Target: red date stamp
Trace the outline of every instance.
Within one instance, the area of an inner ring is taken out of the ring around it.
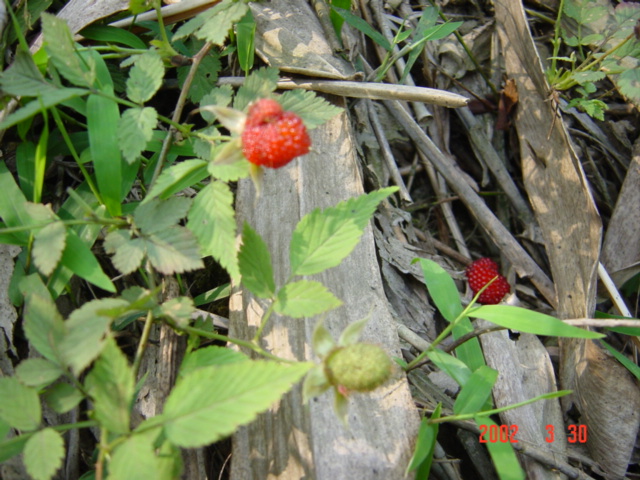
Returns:
[[[518,425],[480,425],[479,443],[518,443],[516,436],[519,429]],[[586,443],[588,438],[588,430],[587,425],[579,424],[577,425],[569,425],[567,429],[567,441],[570,443]],[[555,432],[555,427],[552,425],[545,425],[546,435],[544,439],[547,443],[553,443],[556,437]]]

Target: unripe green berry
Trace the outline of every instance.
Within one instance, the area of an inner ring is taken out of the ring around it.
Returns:
[[[390,377],[392,370],[392,363],[388,356],[383,349],[375,345],[363,343],[358,343],[351,345],[337,348],[328,355],[325,361],[325,372],[330,383],[337,387],[343,387],[350,391],[366,392],[373,390],[384,383]]]

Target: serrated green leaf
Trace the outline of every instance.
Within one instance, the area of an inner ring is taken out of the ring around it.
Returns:
[[[89,87],[93,85],[96,75],[95,68],[95,64],[92,57],[88,55],[81,58],[77,53],[70,30],[65,20],[52,14],[43,13],[41,17],[42,27],[45,43],[45,48],[50,57],[50,60],[63,77],[75,85],[83,87]]]
[[[233,97],[233,88],[229,85],[222,85],[222,86],[213,88],[200,100],[199,104],[200,108],[212,106],[226,107],[231,104]],[[200,113],[203,119],[210,124],[216,120],[215,114],[207,110],[201,110]]]
[[[191,352],[186,355],[180,367],[179,376],[183,377],[188,375],[197,369],[205,367],[226,365],[249,360],[247,356],[242,353],[225,347],[215,346],[209,346]]]
[[[186,448],[207,445],[227,436],[234,432],[238,426],[249,423],[261,412],[267,409],[285,393],[314,365],[310,363],[285,364],[263,361],[247,361],[218,366],[201,368],[179,380],[167,399],[163,414],[164,428],[167,438],[175,445]]]
[[[24,434],[19,436],[10,438],[0,442],[0,463],[5,461],[22,452],[26,443],[31,436],[30,434]]]
[[[35,433],[25,444],[23,460],[28,473],[35,480],[48,480],[52,478],[58,469],[62,466],[62,462],[64,457],[64,442],[61,435],[51,428],[47,428]]]
[[[157,271],[166,275],[194,270],[204,267],[199,250],[199,246],[196,238],[190,230],[184,227],[178,226],[172,226],[156,233],[143,237],[145,245],[148,259]]]
[[[640,104],[640,68],[633,68],[621,73],[617,81],[621,93],[631,100],[637,105]]]
[[[310,317],[329,310],[339,307],[343,303],[333,295],[325,286],[320,283],[315,281],[302,280],[297,282],[289,283],[279,290],[275,301],[273,305],[274,309],[277,313],[295,318]]]
[[[233,24],[242,18],[248,10],[248,5],[244,2],[237,2],[224,0],[209,10],[204,12],[205,16],[207,17],[202,25],[195,33],[196,37],[214,44],[215,45],[223,45]]]
[[[209,162],[197,159],[189,159],[181,162],[164,169],[158,178],[155,184],[142,203],[145,203],[156,197],[167,198],[173,194],[186,188],[200,181],[208,176],[207,167]]]
[[[481,318],[506,328],[537,335],[592,339],[603,338],[603,334],[596,332],[586,330],[567,324],[558,319],[542,313],[519,307],[504,305],[485,305],[472,308],[467,315],[476,318]]]
[[[14,428],[25,431],[31,431],[37,429],[41,421],[41,406],[37,391],[33,388],[22,385],[16,377],[0,377],[0,397],[2,400],[0,403],[0,417],[7,423]]]
[[[459,316],[463,309],[460,299],[460,294],[452,278],[442,267],[432,260],[419,258],[419,262],[421,266],[426,286],[433,302],[438,310],[448,322],[452,322]]]
[[[188,93],[188,97],[192,102],[197,103],[201,101],[216,85],[218,78],[218,74],[221,69],[221,64],[218,53],[211,52],[203,58],[194,76]],[[191,67],[181,67],[177,69],[178,83],[182,89],[186,78],[189,73]],[[193,50],[199,50],[202,45],[193,48]]]
[[[284,92],[278,100],[284,110],[294,112],[301,118],[308,129],[312,129],[327,122],[330,119],[342,112],[343,109],[330,103],[323,98],[318,96],[313,91],[297,90],[291,90]]]
[[[113,339],[109,339],[105,344],[100,356],[86,378],[85,386],[94,401],[94,414],[96,419],[108,430],[113,433],[123,434],[129,432],[130,408],[135,390],[135,384],[132,371],[125,356],[120,350]]]
[[[46,390],[43,396],[48,405],[55,411],[60,414],[68,412],[77,406],[86,397],[77,388],[67,383],[59,382]]]
[[[111,298],[89,301],[72,312],[65,324],[66,333],[60,344],[60,350],[66,365],[70,366],[75,375],[79,375],[101,352],[110,325],[116,316],[113,311],[123,310],[128,306],[128,302],[120,299]]]
[[[195,309],[192,298],[183,296],[179,297],[173,298],[161,304],[159,310],[159,316],[163,316],[172,320],[180,327],[187,326],[190,322],[192,313],[194,313]]]
[[[35,64],[31,55],[21,49],[17,49],[14,61],[10,68],[5,71],[0,78],[0,87],[7,95],[22,96],[39,96],[45,93],[58,90],[60,88],[48,82],[42,75]]]
[[[118,271],[125,275],[127,275],[139,268],[146,252],[144,240],[138,238],[132,239],[130,230],[117,230],[109,233],[105,238],[104,246],[106,253],[113,254],[112,262]]]
[[[29,358],[21,362],[16,368],[15,373],[20,382],[28,386],[35,387],[39,389],[44,387],[50,384],[59,378],[64,372],[59,366],[43,358]]]
[[[213,181],[198,193],[188,216],[187,227],[196,235],[204,255],[211,255],[230,275],[232,279],[239,280],[240,275],[236,250],[236,231],[235,212],[233,208],[233,194],[227,184],[217,181]]]
[[[412,471],[417,470],[416,478],[421,478],[428,479],[431,466],[439,429],[439,423],[429,423],[429,420],[434,420],[440,418],[442,405],[439,403],[436,407],[433,413],[429,419],[425,418],[422,419],[417,438],[416,445],[414,452],[405,473],[405,477]]]
[[[60,260],[66,244],[66,228],[63,222],[57,221],[44,227],[34,235],[33,253],[34,263],[41,273],[48,276],[52,273]]]
[[[89,94],[90,90],[75,88],[64,88],[45,92],[39,97],[20,108],[0,122],[0,130],[5,130],[23,121],[28,119],[45,110],[61,103],[69,101],[75,98]]]
[[[473,372],[463,386],[456,399],[453,409],[455,414],[466,414],[480,411],[490,397],[492,389],[498,377],[498,371],[494,370],[487,366],[483,365]]]
[[[213,178],[224,182],[237,181],[240,179],[248,177],[250,172],[250,164],[243,155],[241,150],[237,150],[238,157],[229,163],[216,163],[216,153],[219,149],[217,145],[213,152],[214,157],[214,161],[208,163],[208,171]],[[221,147],[230,145],[233,142],[228,142]]]
[[[119,146],[125,160],[130,164],[134,162],[146,148],[148,142],[152,139],[153,131],[157,124],[157,113],[155,109],[151,107],[146,107],[142,108],[132,108],[125,110],[120,119],[118,127],[118,134]]]
[[[142,104],[150,99],[157,91],[161,85],[164,75],[164,67],[160,55],[154,51],[149,51],[137,57],[130,71],[126,84],[126,89],[127,97],[135,103]]]
[[[238,255],[238,262],[243,285],[251,292],[255,295],[261,298],[271,298],[275,293],[275,283],[271,261],[271,257],[266,244],[260,236],[245,221],[242,237],[242,243]]]
[[[117,447],[109,463],[109,475],[106,480],[170,480],[180,477],[180,471],[182,465],[180,451],[166,442],[157,450],[157,443],[161,429],[157,428],[134,434]]]
[[[250,103],[260,98],[268,97],[276,89],[279,78],[279,71],[271,67],[263,67],[253,71],[245,80],[242,86],[239,88],[235,97],[233,107],[238,110],[245,110]]]
[[[187,197],[171,197],[165,200],[155,199],[138,205],[133,214],[135,225],[145,234],[151,234],[159,232],[176,225],[182,219],[186,216],[192,204],[192,200]]]
[[[437,349],[428,351],[427,355],[432,362],[439,368],[446,373],[461,386],[465,385],[472,374],[472,372],[466,364],[459,359],[447,353]]]
[[[113,141],[118,137],[118,126],[120,119],[119,108],[117,103],[111,99],[96,95],[90,95],[87,101],[87,124],[89,136],[91,156],[94,166],[97,183],[102,199],[110,214],[115,217],[121,215],[122,162],[118,143]]]
[[[365,228],[376,209],[379,202],[395,191],[397,187],[391,187],[353,198],[321,211],[317,209],[304,217],[297,225],[292,236],[290,252],[292,275],[308,275],[315,274],[337,265],[355,248]]]
[[[488,441],[486,445],[492,459],[492,461],[500,479],[505,480],[526,480],[525,472],[523,471],[513,448],[510,442],[494,442]],[[498,425],[488,417],[477,417],[474,419],[479,428],[484,426],[489,429],[494,428],[498,428]]]
[[[80,277],[97,286],[107,291],[112,293],[116,291],[115,287],[109,278],[102,269],[98,261],[87,244],[82,240],[74,230],[70,229],[67,232],[67,243],[61,259],[61,265],[67,268]]]
[[[25,334],[30,343],[36,348],[38,352],[53,363],[58,365],[62,363],[59,349],[59,345],[65,333],[64,324],[62,318],[53,302],[46,291],[46,297],[36,293],[29,294],[26,298],[25,303],[25,317],[24,326]],[[25,277],[22,282],[28,281],[29,277]]]

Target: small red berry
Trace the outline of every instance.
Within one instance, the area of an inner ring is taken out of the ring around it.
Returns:
[[[498,304],[502,300],[504,296],[510,292],[510,286],[505,277],[501,276],[498,270],[498,265],[492,260],[488,258],[481,258],[471,263],[467,268],[465,273],[471,289],[475,295],[480,290],[495,277],[498,277],[482,293],[478,298],[478,303],[485,304]]]
[[[279,168],[289,163],[294,158],[308,153],[311,142],[304,124],[301,118],[293,112],[284,111],[277,101],[270,99],[261,99],[251,106],[247,115],[245,127],[241,135],[243,153],[248,161],[256,165],[272,168]]]

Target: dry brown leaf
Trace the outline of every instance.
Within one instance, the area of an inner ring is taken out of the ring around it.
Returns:
[[[595,299],[596,269],[600,251],[601,223],[579,160],[571,146],[565,129],[549,99],[550,93],[529,29],[521,2],[497,0],[495,4],[498,27],[504,51],[507,75],[516,81],[519,97],[519,104],[515,119],[520,145],[525,186],[545,239],[558,299],[558,315],[565,318],[578,315],[587,317],[593,314]],[[588,450],[605,471],[614,476],[625,473],[630,456],[630,449],[619,449],[613,454],[608,432],[615,431],[617,445],[634,445],[637,432],[637,424],[629,419],[636,418],[640,396],[637,387],[627,371],[600,350],[593,342],[572,339],[561,341],[561,373],[560,382],[563,388],[575,389],[574,400],[589,430]]]

